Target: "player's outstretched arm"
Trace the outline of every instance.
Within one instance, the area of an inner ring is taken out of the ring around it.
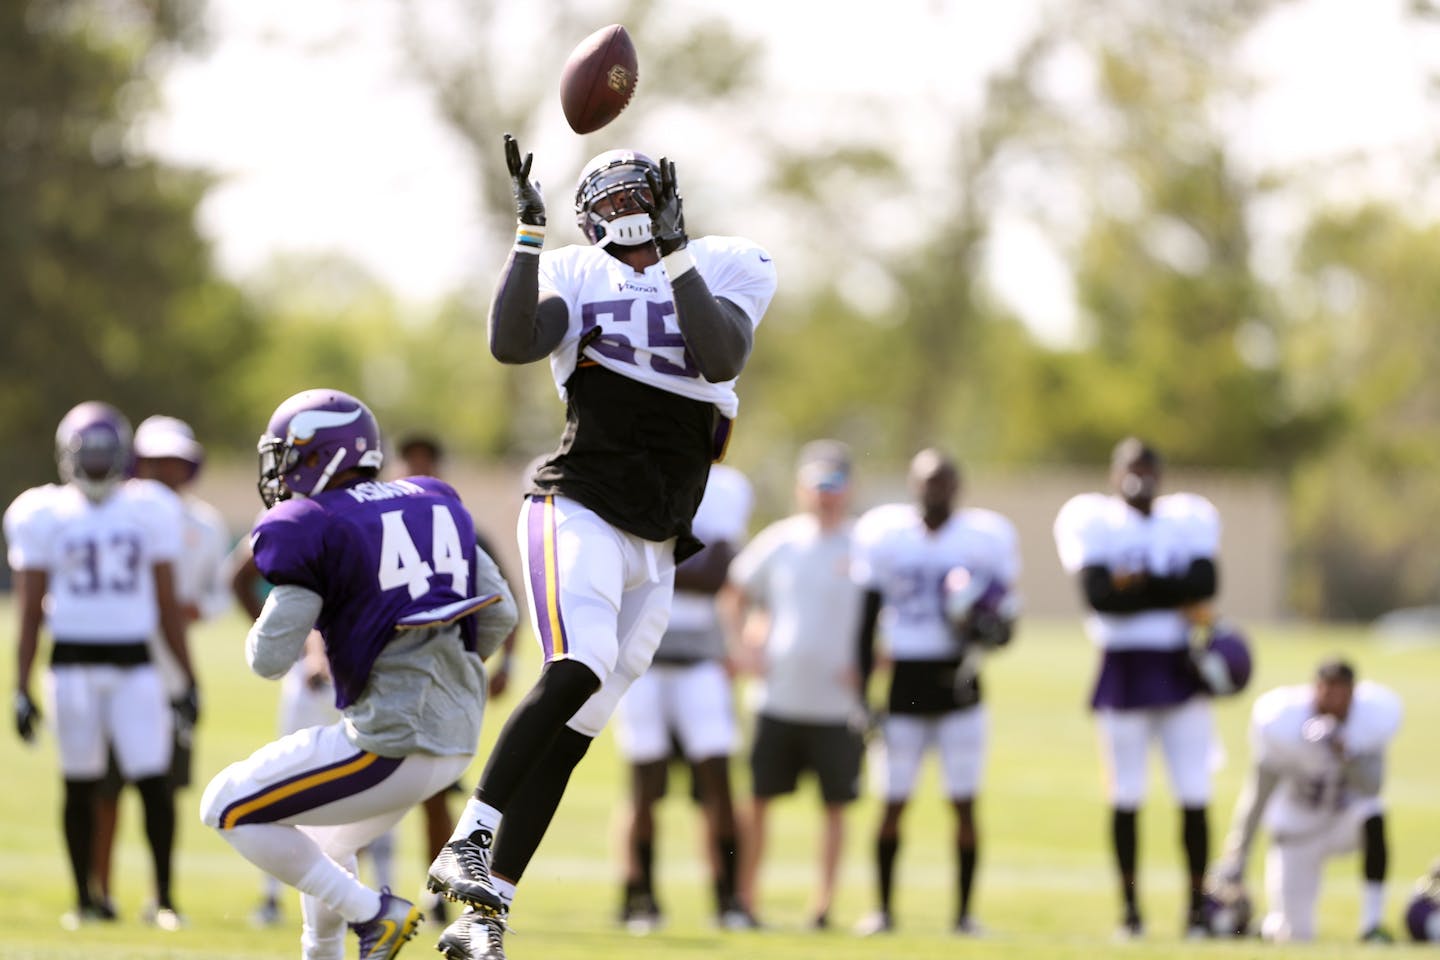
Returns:
[[[558,296],[548,293],[542,296],[539,290],[539,255],[543,247],[546,218],[543,200],[538,184],[529,179],[533,155],[528,153],[521,157],[517,141],[507,133],[504,140],[507,168],[511,177],[517,212],[516,240],[495,288],[488,320],[489,347],[493,357],[503,363],[519,364],[533,362],[548,356],[561,341],[568,327],[568,309]]]
[[[1230,831],[1225,840],[1223,855],[1217,865],[1218,878],[1223,882],[1238,883],[1242,881],[1254,839],[1266,807],[1280,779],[1278,773],[1261,764],[1255,764],[1247,777],[1235,806]]]
[[[688,351],[707,382],[724,382],[739,375],[753,346],[754,324],[741,308],[732,301],[713,295],[686,248],[688,243],[683,214],[683,199],[679,191],[674,162],[661,157],[659,177],[647,173],[653,203],[637,196],[637,201],[651,217],[652,235],[667,275],[671,282],[677,322]]]

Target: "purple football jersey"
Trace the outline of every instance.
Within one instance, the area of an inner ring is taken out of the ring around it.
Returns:
[[[316,625],[322,634],[336,689],[336,706],[342,709],[354,702],[365,688],[373,664],[398,627],[421,627],[460,620],[464,642],[473,650],[475,639],[474,611],[484,604],[474,596],[476,536],[471,516],[449,484],[431,477],[414,477],[388,482],[366,482],[278,503],[263,516],[252,533],[253,554],[259,572],[274,585],[297,585],[321,595],[324,604]]]

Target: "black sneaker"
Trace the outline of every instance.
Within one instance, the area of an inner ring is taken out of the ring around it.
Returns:
[[[505,960],[503,939],[507,928],[508,911],[503,908],[478,907],[466,910],[442,932],[435,949],[449,960]]]
[[[647,935],[663,926],[663,916],[657,901],[652,894],[638,890],[627,892],[619,917],[620,924],[630,933],[639,936]]]
[[[451,841],[445,845],[430,866],[427,879],[427,888],[451,900],[502,911],[505,905],[494,888],[490,870],[492,835],[490,831],[482,828],[471,833],[469,837]]]
[[[1370,928],[1361,934],[1360,938],[1360,942],[1364,943],[1385,945],[1394,943],[1394,938],[1392,934],[1384,928],[1377,925]]]

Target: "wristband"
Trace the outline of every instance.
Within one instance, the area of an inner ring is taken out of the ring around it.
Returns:
[[[541,225],[536,225],[517,223],[514,251],[538,254],[543,246],[545,235],[545,227]]]
[[[695,268],[695,263],[687,249],[682,247],[663,257],[662,262],[668,277],[673,281],[688,271]]]

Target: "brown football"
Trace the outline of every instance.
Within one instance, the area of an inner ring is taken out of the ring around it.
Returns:
[[[594,32],[579,43],[566,59],[560,83],[561,104],[567,121],[575,133],[584,134],[594,132],[614,120],[624,110],[634,93],[638,76],[637,54],[632,40],[623,26],[612,24]]]

